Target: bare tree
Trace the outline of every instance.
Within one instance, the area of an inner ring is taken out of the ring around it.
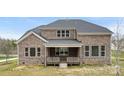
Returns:
[[[119,76],[120,74],[120,68],[119,64],[120,58],[120,53],[123,48],[124,48],[123,43],[124,45],[124,37],[121,32],[121,28],[120,30],[121,26],[121,22],[119,21],[117,24],[114,35],[112,39],[112,45],[113,43],[115,50],[114,48],[115,52],[114,54],[115,54],[116,64],[115,68],[116,66],[116,75]]]
[[[8,60],[10,53],[11,55],[12,46],[12,42],[9,40],[2,39],[1,41],[0,48],[1,53],[5,55],[6,57],[6,63],[8,63],[8,61],[7,58]]]

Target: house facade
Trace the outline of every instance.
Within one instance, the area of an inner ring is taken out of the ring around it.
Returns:
[[[112,32],[106,28],[104,27],[99,26],[95,24],[78,19],[65,19],[61,20],[58,20],[46,25],[43,25],[35,28],[28,31],[19,39],[17,43],[18,47],[19,64],[44,64],[45,66],[48,65],[52,64],[54,65],[58,65],[61,63],[67,63],[68,65],[79,64],[111,64],[111,38]]]

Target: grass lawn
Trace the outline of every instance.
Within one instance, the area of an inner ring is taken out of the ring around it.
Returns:
[[[61,69],[58,67],[49,66],[45,67],[41,65],[28,65],[30,66],[22,65],[18,65],[16,64],[17,60],[11,61],[8,63],[0,63],[0,75],[3,76],[115,76],[115,59],[116,58],[112,57],[112,65],[86,65],[84,64],[80,66],[71,66],[67,68],[63,69]],[[121,75],[122,76],[124,76],[124,52],[122,52],[119,64],[121,67],[121,71],[120,69]]]
[[[3,76],[73,76],[71,75],[78,76],[114,76],[115,74],[115,69],[114,65],[89,65],[73,66],[69,67],[65,69],[61,69],[58,67],[53,67],[51,66],[45,67],[41,65],[32,65],[28,66],[20,65],[21,66],[16,65],[16,61],[16,60],[9,63],[5,64],[7,63],[0,63],[0,75]],[[121,64],[121,75],[124,75],[124,62],[119,63]]]
[[[2,60],[6,59],[6,56],[4,55],[0,55],[0,60]],[[16,58],[18,56],[13,55],[15,56],[11,55],[11,57],[10,55],[8,59],[12,58]]]

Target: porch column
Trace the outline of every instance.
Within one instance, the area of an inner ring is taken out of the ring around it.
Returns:
[[[20,60],[19,51],[19,45],[17,43],[17,56],[18,54],[17,58],[18,56],[17,65],[19,65],[19,58]]]
[[[46,65],[46,45],[45,47],[45,67]]]
[[[83,51],[82,47],[79,47],[79,55],[80,59],[79,57],[80,65],[82,62],[82,52],[83,54],[82,50]]]

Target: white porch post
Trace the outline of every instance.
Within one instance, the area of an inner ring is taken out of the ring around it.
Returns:
[[[18,60],[17,61],[17,65],[19,65],[19,58],[20,60],[19,51],[19,45],[17,45],[17,54]]]
[[[79,56],[80,58],[79,59],[81,65],[82,57],[82,47],[79,47]]]
[[[45,67],[47,65],[46,60],[47,62],[46,57],[46,45],[45,48]]]

